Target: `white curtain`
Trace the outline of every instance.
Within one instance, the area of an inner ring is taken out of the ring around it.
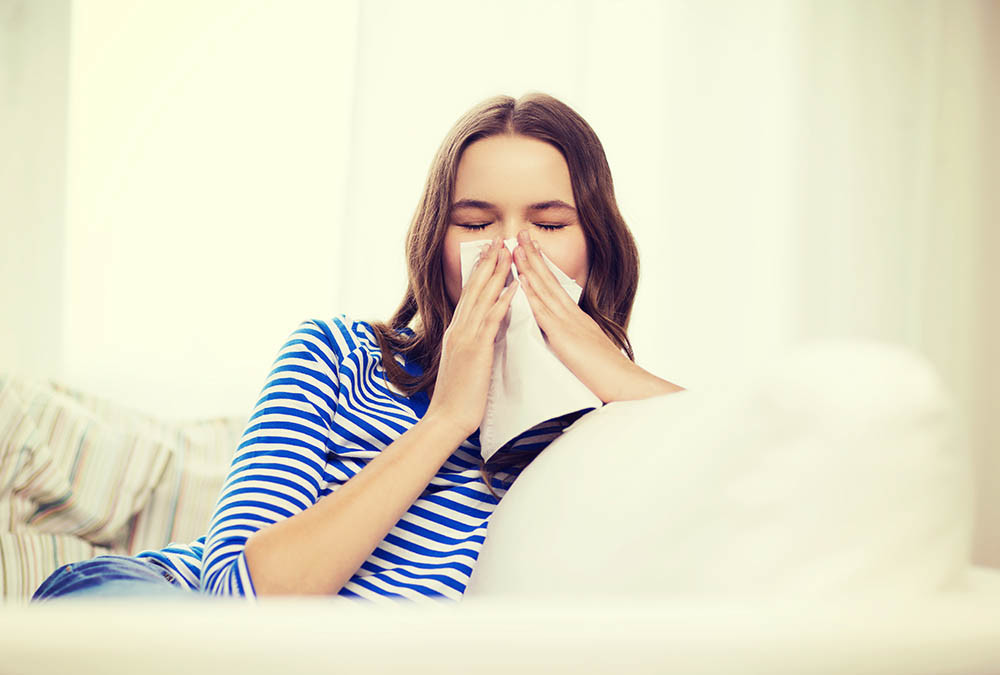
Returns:
[[[643,269],[630,332],[640,365],[688,388],[733,378],[802,339],[826,335],[870,337],[909,345],[929,357],[967,411],[980,464],[983,521],[978,556],[1000,564],[999,499],[987,499],[997,474],[998,401],[997,234],[998,3],[983,1],[588,1],[480,3],[370,0],[343,2],[179,1],[143,4],[108,0],[38,3],[0,0],[4,108],[0,214],[5,255],[0,288],[6,314],[0,352],[8,368],[51,375],[163,416],[248,415],[278,345],[300,320],[346,312],[358,318],[388,318],[404,290],[403,238],[437,146],[458,115],[488,95],[546,91],[569,103],[591,123],[608,152],[620,207],[639,243]],[[44,60],[55,46],[68,57]]]

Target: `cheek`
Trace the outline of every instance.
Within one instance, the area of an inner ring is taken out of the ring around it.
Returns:
[[[460,260],[458,255],[449,248],[446,248],[443,255],[443,260],[445,275],[450,280],[458,279],[460,282]]]
[[[585,283],[588,270],[586,248],[584,241],[568,243],[563,245],[545,247],[543,244],[543,249],[547,257],[568,276],[572,278],[582,287]]]
[[[442,256],[442,263],[445,280],[446,289],[450,298],[456,303],[461,291],[462,284],[461,277],[461,264],[459,247],[457,243],[446,241]]]
[[[573,260],[572,269],[569,275],[575,279],[582,288],[585,284],[588,272],[588,268],[586,250],[581,251],[576,251]]]

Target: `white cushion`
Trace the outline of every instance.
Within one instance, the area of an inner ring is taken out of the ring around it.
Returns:
[[[742,381],[703,390],[688,390],[642,400],[614,402],[582,417],[544,450],[519,476],[491,517],[486,540],[465,595],[470,596],[545,595],[729,596],[770,598],[827,592],[904,593],[941,591],[961,583],[969,563],[973,530],[974,488],[965,419],[926,358],[906,347],[864,340],[826,339],[802,344]]]

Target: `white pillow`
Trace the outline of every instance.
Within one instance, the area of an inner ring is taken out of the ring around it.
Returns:
[[[741,382],[700,391],[688,390],[642,400],[611,403],[580,418],[526,467],[491,516],[487,536],[465,596],[551,595],[556,596],[600,595],[771,598],[848,591],[882,595],[944,590],[961,584],[971,556],[974,486],[965,420],[926,358],[906,347],[873,341],[830,338],[804,343]]]

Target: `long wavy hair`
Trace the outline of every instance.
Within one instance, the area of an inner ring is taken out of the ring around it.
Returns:
[[[382,353],[382,365],[387,379],[408,397],[423,390],[432,397],[440,360],[443,335],[455,310],[446,291],[443,263],[444,239],[449,226],[457,169],[464,149],[477,140],[503,134],[528,136],[549,143],[561,152],[568,166],[578,218],[588,245],[588,275],[578,304],[627,355],[630,360],[635,361],[627,331],[638,282],[639,262],[635,241],[616,204],[612,176],[602,144],[589,124],[566,104],[549,95],[533,91],[517,99],[503,95],[489,98],[470,109],[456,122],[440,146],[430,167],[424,189],[404,240],[409,282],[402,300],[389,322],[370,321]],[[504,468],[520,470],[532,459],[511,454],[505,467],[499,450],[491,459],[489,471],[486,462],[480,461],[480,472],[490,492],[497,497],[491,483],[495,473]],[[396,353],[418,361],[423,372],[415,376],[405,371],[395,359]]]

